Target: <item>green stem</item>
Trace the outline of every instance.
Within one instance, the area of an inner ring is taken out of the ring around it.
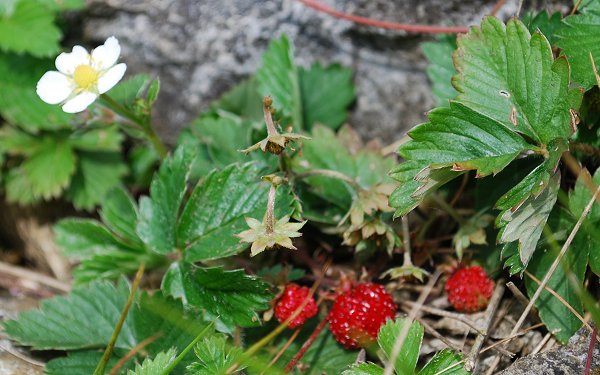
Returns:
[[[296,175],[297,178],[304,178],[312,176],[321,176],[333,178],[346,182],[357,192],[359,192],[363,190],[361,186],[352,178],[344,174],[334,170],[322,169],[313,169]]]
[[[438,195],[436,194],[432,194],[431,197],[434,202],[438,205],[438,207],[448,214],[457,221],[460,226],[464,225],[465,221],[463,217],[452,207],[443,199]]]
[[[162,371],[161,375],[166,375],[170,373],[181,361],[198,342],[208,331],[215,324],[213,320],[207,327],[203,329],[193,341],[177,356],[169,366]]]
[[[103,104],[109,109],[133,123],[136,124],[140,131],[145,135],[147,139],[153,146],[156,151],[163,160],[166,157],[168,152],[166,148],[152,127],[149,120],[144,121],[138,117],[132,112],[106,94],[102,94],[100,97]]]
[[[94,375],[104,375],[107,364],[112,354],[114,347],[123,325],[125,321],[142,277],[145,267],[143,262],[139,267],[132,285],[131,290],[124,308],[113,332],[111,338],[101,359],[93,374]]]

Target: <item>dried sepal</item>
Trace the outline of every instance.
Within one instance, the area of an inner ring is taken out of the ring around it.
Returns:
[[[265,221],[262,222],[253,218],[245,218],[246,222],[250,228],[236,235],[243,242],[252,243],[251,250],[251,256],[254,256],[266,250],[281,247],[293,250],[297,250],[293,244],[291,238],[300,237],[302,234],[298,231],[305,225],[306,221],[300,222],[289,222],[290,216],[285,216],[276,221],[271,232]]]

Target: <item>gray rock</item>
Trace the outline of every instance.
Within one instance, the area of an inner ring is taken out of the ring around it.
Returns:
[[[162,90],[155,116],[163,136],[172,142],[183,125],[195,117],[221,94],[260,66],[260,56],[271,39],[285,33],[295,42],[297,62],[306,65],[316,60],[326,63],[338,62],[354,69],[358,99],[352,111],[350,121],[366,139],[378,137],[390,142],[401,137],[407,129],[425,120],[424,113],[435,105],[424,70],[426,66],[418,44],[431,37],[361,26],[317,12],[294,0],[88,0],[91,6],[84,19],[84,35],[92,42],[99,42],[111,35],[118,36],[123,47],[123,59],[129,64],[130,72],[148,72],[161,77]],[[442,25],[467,25],[477,23],[494,6],[495,0],[432,0],[420,1],[356,0],[351,2],[340,0],[320,0],[326,4],[341,11],[388,21]],[[503,10],[504,17],[516,12],[518,0],[509,0]],[[527,5],[542,6],[550,1],[526,1]],[[570,0],[552,1],[567,4]]]
[[[583,328],[572,337],[567,345],[550,350],[545,352],[527,356],[518,360],[508,368],[498,374],[500,375],[579,375],[584,373],[585,366],[591,333]],[[600,349],[598,349],[598,343],[596,343],[596,347],[594,351],[591,369],[591,374],[597,374],[600,369]]]

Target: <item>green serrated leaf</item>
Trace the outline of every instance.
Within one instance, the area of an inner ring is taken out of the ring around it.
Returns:
[[[267,50],[263,55],[262,59],[263,65],[257,70],[256,74],[259,84],[259,92],[264,96],[271,96],[273,99],[273,106],[279,111],[285,115],[291,117],[293,125],[298,129],[302,129],[304,124],[302,108],[301,90],[298,70],[294,62],[293,49],[292,43],[288,40],[287,36],[283,35],[278,39],[271,41]]]
[[[101,351],[75,351],[69,352],[68,356],[55,358],[49,361],[46,365],[44,371],[45,375],[89,375],[93,373],[101,359],[103,354]],[[107,367],[109,369],[116,365],[119,360],[119,356],[113,355],[109,361]],[[121,375],[123,372],[119,372]]]
[[[585,208],[591,199],[595,191],[600,184],[600,169],[597,170],[592,178],[588,171],[584,169],[577,180],[574,190],[569,193],[569,208],[573,216],[577,218],[582,214]],[[590,223],[600,220],[600,203],[596,201],[593,205],[585,220]]]
[[[547,286],[559,295],[582,316],[583,308],[581,300],[577,293],[577,288],[571,284],[567,274],[573,275],[578,283],[578,288],[582,288],[590,250],[597,250],[592,246],[584,232],[580,232],[575,238],[568,251],[548,282]],[[566,343],[571,336],[582,326],[582,322],[560,301],[548,291],[544,290],[534,304],[538,308],[540,317],[551,333],[562,343]],[[539,280],[543,279],[560,250],[560,245],[549,240],[549,244],[538,250],[532,258],[527,270]],[[552,221],[556,222],[548,233],[554,233],[563,230],[570,232],[575,222],[566,212],[561,209],[553,212],[560,217]],[[539,284],[533,281],[530,277],[525,276],[525,285],[530,297],[537,289]]]
[[[506,243],[518,241],[518,248],[520,261],[526,267],[536,248],[549,215],[553,208],[556,201],[559,188],[560,175],[558,174],[551,178],[546,189],[538,197],[532,196],[526,200],[514,211],[510,209],[505,210],[499,215],[497,224],[501,229],[498,236],[498,241],[502,243]]]
[[[248,244],[241,242],[235,235],[247,229],[246,217],[261,219],[266,209],[267,192],[270,186],[259,179],[264,170],[255,164],[249,163],[241,166],[232,165],[220,171],[214,171],[195,187],[180,217],[177,232],[178,245],[184,252],[184,260],[191,262],[222,258],[236,254],[247,248]],[[276,216],[281,217],[289,214],[291,199],[286,188],[282,188],[278,190],[276,201]]]
[[[307,130],[312,129],[315,124],[321,124],[333,129],[337,129],[343,124],[347,117],[347,108],[354,100],[355,96],[354,87],[352,83],[352,70],[336,65],[331,65],[326,68],[315,62],[309,69],[299,69],[299,79],[302,102],[303,118],[304,123],[303,128]]]
[[[452,77],[456,72],[452,58],[452,54],[456,47],[456,38],[453,36],[442,36],[438,41],[432,42],[426,42],[421,44],[421,48],[429,63],[426,72],[428,77],[432,84],[432,91],[437,100],[438,106],[447,106],[449,101],[458,94],[452,85]]]
[[[458,48],[455,54],[455,62],[458,73],[453,79],[454,86],[460,93],[456,100],[497,121],[511,132],[515,131],[528,136],[542,146],[557,138],[567,138],[573,133],[570,109],[578,110],[582,92],[576,89],[569,89],[569,65],[565,58],[553,59],[552,48],[542,33],[534,33],[531,37],[525,25],[517,19],[510,19],[506,25],[494,17],[485,17],[479,28],[472,28],[469,33],[457,39]]]
[[[538,30],[543,33],[551,45],[554,45],[557,39],[555,33],[557,29],[561,27],[562,16],[560,12],[556,12],[551,15],[545,10],[544,10],[536,14],[530,11],[525,13],[522,18],[522,22],[526,25],[531,34]]]
[[[76,156],[73,150],[68,143],[63,140],[48,137],[44,139],[36,151],[22,164],[22,168],[32,193],[35,198],[42,198],[46,200],[60,195],[65,187],[69,184],[76,169]]]
[[[39,350],[57,349],[62,350],[103,348],[109,340],[122,308],[125,304],[129,293],[129,286],[123,282],[116,286],[106,282],[97,282],[85,287],[73,290],[69,296],[65,297],[61,296],[42,301],[40,310],[33,310],[22,312],[16,320],[9,320],[4,323],[5,332],[13,339],[23,345],[27,345]],[[132,348],[135,344],[135,337],[130,325],[125,324],[116,343],[117,348]]]
[[[341,374],[343,375],[383,375],[384,369],[377,365],[373,363],[368,363],[364,362],[362,363],[354,364],[352,365]]]
[[[55,130],[61,128],[68,128],[70,123],[75,117],[71,114],[65,113],[60,106],[50,105],[42,101],[36,93],[36,83],[45,71],[54,69],[53,61],[49,59],[37,59],[27,55],[19,56],[12,54],[0,53],[0,113],[5,120],[13,125],[16,125],[31,133],[37,133],[40,129]]]
[[[114,100],[126,106],[132,105],[136,98],[139,98],[151,82],[151,77],[147,74],[136,74],[136,75],[120,82],[110,90],[110,97]]]
[[[467,375],[471,374],[463,368],[465,367],[460,363],[463,359],[462,355],[456,353],[449,349],[444,349],[436,354],[425,366],[422,370],[418,372],[418,375]]]
[[[127,173],[127,167],[123,162],[119,153],[107,152],[80,152],[79,154],[77,171],[74,175],[70,185],[66,191],[65,196],[72,201],[75,207],[79,209],[91,210],[98,204],[102,202],[107,192],[119,185],[123,176]]]
[[[54,15],[36,1],[18,1],[14,7],[10,15],[3,15],[0,19],[0,49],[20,53],[27,53],[37,57],[44,57],[51,56],[59,51],[59,43],[61,36],[61,32],[54,23]]]
[[[87,127],[83,129],[74,131],[69,137],[68,141],[74,149],[83,151],[96,152],[119,152],[121,149],[121,144],[124,138],[123,134],[119,130],[117,126],[112,126],[106,127]]]
[[[134,370],[129,370],[127,374],[130,375],[163,375],[164,370],[172,363],[175,358],[176,354],[176,350],[172,348],[167,351],[158,353],[153,359],[146,358],[142,364],[137,364]]]
[[[255,75],[242,81],[220,97],[218,101],[212,103],[211,108],[217,112],[225,111],[235,115],[243,119],[253,122],[263,122],[262,102],[263,98],[258,91],[258,83]]]
[[[135,232],[138,215],[137,207],[131,195],[122,187],[116,187],[107,193],[103,201],[101,209],[99,213],[102,220],[105,225],[122,240],[141,248],[143,244]]]
[[[137,225],[137,234],[151,250],[161,254],[165,254],[175,251],[177,247],[175,233],[179,211],[187,188],[187,181],[190,170],[191,156],[182,148],[178,148],[173,156],[164,160],[159,170],[155,175],[150,187],[150,197],[142,197],[139,202],[139,221]]]
[[[563,24],[556,32],[557,42],[557,46],[561,48],[571,64],[572,74],[574,81],[583,85],[586,90],[597,84],[590,58],[590,53],[593,58],[597,67],[600,67],[600,2],[596,1],[592,1],[579,8],[580,14],[567,17],[563,19]]]
[[[242,358],[243,350],[237,347],[228,347],[225,336],[221,335],[215,335],[205,339],[194,347],[194,351],[198,361],[193,363],[187,367],[187,374],[192,375],[213,375],[229,373],[228,370],[237,362]],[[245,365],[238,365],[236,372],[244,369]]]
[[[243,270],[226,271],[221,268],[200,268],[188,263],[173,263],[165,275],[161,287],[164,292],[177,298],[181,298],[185,305],[203,313],[204,321],[213,321],[217,319],[228,332],[232,332],[235,326],[249,327],[260,324],[260,318],[258,312],[268,308],[268,302],[274,297],[269,291],[269,285],[254,277],[246,275]]]
[[[411,325],[398,355],[394,364],[394,368],[397,375],[412,375],[415,370],[419,355],[424,332],[424,328],[419,323],[415,321]],[[378,343],[389,361],[397,338],[407,321],[401,317],[395,320],[388,320],[385,325],[380,328],[377,338]]]

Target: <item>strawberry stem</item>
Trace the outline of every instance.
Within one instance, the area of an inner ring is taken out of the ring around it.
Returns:
[[[311,335],[306,341],[301,348],[297,353],[290,361],[286,366],[284,370],[287,373],[291,371],[297,364],[302,358],[306,352],[314,342],[320,333],[328,323],[326,318],[323,318],[319,324],[314,330]]]

